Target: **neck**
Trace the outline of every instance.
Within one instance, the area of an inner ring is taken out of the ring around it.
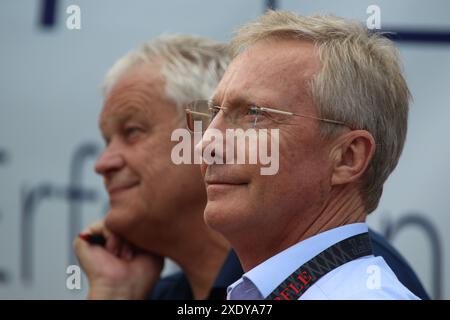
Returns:
[[[314,219],[306,226],[300,226],[301,232],[298,233],[297,241],[293,243],[293,244],[311,237],[317,234],[342,226],[354,223],[365,222],[366,218],[365,208],[358,190],[347,185],[341,188],[332,191],[328,201],[327,200],[319,211],[319,214],[313,215]]]
[[[201,239],[198,236],[189,240],[190,244],[184,248],[182,253],[180,245],[180,254],[173,254],[173,259],[181,268],[184,271],[189,281],[193,294],[195,300],[207,298],[217,276],[230,250],[229,244],[219,235],[212,232]]]
[[[295,244],[325,231],[349,224],[365,221],[366,215],[364,205],[358,191],[347,186],[331,191],[330,195],[323,205],[305,210],[295,215],[296,221],[289,221],[279,229],[280,231],[264,238],[259,237],[250,241],[244,237],[238,241],[233,241],[232,245],[238,255],[244,270],[246,272],[273,256]],[[257,248],[254,243],[258,244]]]
[[[193,293],[194,299],[206,299],[215,280],[229,252],[230,247],[227,241],[218,233],[207,227],[203,219],[204,204],[197,212],[185,212],[179,217],[184,217],[183,221],[179,221],[177,230],[171,230],[171,233],[177,237],[168,242],[171,244],[166,248],[164,255],[175,261],[184,272],[190,284]]]

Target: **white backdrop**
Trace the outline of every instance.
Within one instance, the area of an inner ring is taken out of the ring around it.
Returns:
[[[81,291],[66,290],[66,269],[70,252],[69,233],[69,211],[80,212],[82,227],[102,216],[107,199],[100,179],[92,171],[96,149],[74,162],[75,153],[88,146],[103,147],[97,128],[97,119],[102,103],[98,88],[105,72],[116,59],[141,43],[164,32],[199,34],[223,41],[229,39],[233,29],[263,12],[263,0],[204,1],[198,0],[140,1],[97,0],[59,1],[56,26],[51,30],[43,30],[38,26],[39,2],[31,0],[5,0],[0,3],[0,256],[0,298],[44,298],[81,299],[85,297],[87,284],[84,278]],[[409,131],[406,146],[398,168],[388,181],[379,209],[369,217],[369,223],[375,229],[383,232],[414,212],[430,223],[437,233],[442,247],[442,297],[450,299],[449,252],[450,200],[447,181],[450,177],[450,107],[450,45],[415,44],[399,44],[405,67],[407,79],[414,98],[411,110]],[[292,1],[278,1],[280,7],[304,14],[332,13],[365,21],[367,5],[376,4],[381,8],[381,25],[450,30],[450,3],[443,1],[341,1]],[[422,227],[413,225],[393,233],[393,243],[409,261],[431,294],[434,288],[432,274],[434,262],[429,239]],[[71,200],[78,195],[68,193],[73,180],[70,176],[72,164],[79,164],[81,184],[90,197],[77,204]],[[65,26],[66,6],[77,3],[81,9],[81,30],[68,30]],[[23,235],[29,223],[34,231],[28,239]]]

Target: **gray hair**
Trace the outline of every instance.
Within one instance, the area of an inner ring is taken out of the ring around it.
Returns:
[[[319,116],[344,122],[352,127],[368,131],[374,137],[376,144],[376,151],[363,177],[360,190],[368,214],[377,208],[381,196],[384,183],[397,164],[403,148],[406,136],[410,93],[403,75],[397,50],[391,41],[379,34],[369,32],[361,23],[333,16],[318,16],[306,17],[283,11],[269,11],[257,20],[241,28],[229,44],[233,58],[256,42],[266,38],[286,38],[312,41],[317,49],[321,63],[321,69],[308,84]],[[321,132],[325,138],[340,133],[340,127],[321,122]]]
[[[165,93],[167,98],[175,104],[180,112],[184,112],[183,107],[191,101],[202,99],[209,99],[224,73],[229,62],[229,57],[226,45],[201,37],[185,35],[164,35],[144,44],[140,49],[131,52],[118,60],[107,73],[102,85],[102,91],[105,98],[113,87],[122,76],[128,72],[130,68],[139,63],[148,63],[162,61],[161,73],[165,79]]]

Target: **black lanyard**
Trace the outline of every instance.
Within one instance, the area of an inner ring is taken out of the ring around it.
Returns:
[[[301,266],[289,276],[279,285],[272,292],[265,300],[297,300],[300,296],[323,276],[329,272],[346,263],[364,256],[372,255],[372,249],[369,234],[365,232],[343,240],[326,249]]]

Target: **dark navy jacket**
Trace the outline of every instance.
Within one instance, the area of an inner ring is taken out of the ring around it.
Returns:
[[[412,269],[396,249],[384,238],[373,230],[369,230],[374,255],[383,257],[386,262],[396,275],[400,282],[412,292],[421,299],[428,300],[429,298],[420,281]],[[157,283],[149,295],[149,299],[166,300],[193,300],[193,295],[189,283],[183,272],[178,272],[162,279]],[[213,300],[224,300],[226,297],[226,288],[241,277],[243,273],[240,263],[234,251],[231,251],[220,271],[214,283],[209,295],[208,299]]]

